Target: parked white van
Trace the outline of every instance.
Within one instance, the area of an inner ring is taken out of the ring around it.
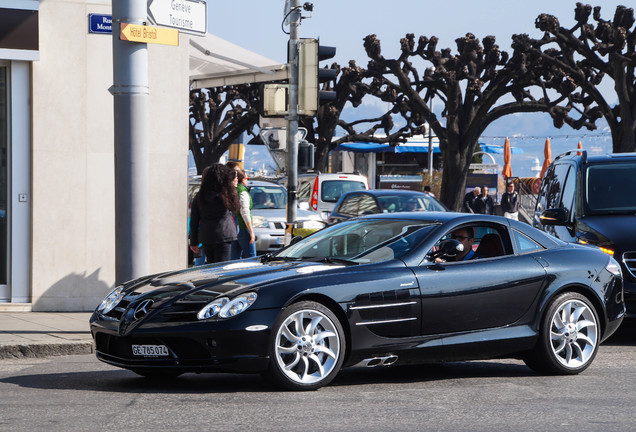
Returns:
[[[306,209],[316,211],[325,222],[327,220],[336,203],[343,194],[348,192],[360,190],[369,190],[368,181],[366,177],[358,174],[336,173],[312,173],[298,175],[298,199],[300,207]],[[287,187],[287,178],[282,178],[279,183]]]

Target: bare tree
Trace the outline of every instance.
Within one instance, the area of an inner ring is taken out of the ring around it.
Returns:
[[[199,175],[206,166],[216,162],[244,132],[254,136],[253,127],[258,124],[259,116],[258,108],[259,104],[259,91],[256,85],[247,84],[243,85],[205,89],[191,90],[190,97],[189,147],[192,152]]]
[[[440,199],[451,209],[459,209],[470,162],[479,138],[488,125],[503,116],[515,113],[548,111],[566,98],[558,93],[552,99],[545,93],[536,99],[528,89],[541,77],[536,68],[541,68],[540,57],[526,55],[528,36],[522,35],[513,37],[513,54],[511,58],[496,45],[494,36],[484,37],[483,44],[470,32],[465,36],[456,40],[458,54],[452,54],[450,49],[437,50],[438,39],[421,36],[417,41],[412,33],[401,39],[401,55],[395,59],[387,59],[382,55],[380,42],[375,35],[366,36],[364,45],[370,60],[365,76],[372,80],[368,87],[370,94],[390,103],[392,113],[401,114],[412,134],[421,133],[423,123],[428,123],[438,137],[443,160],[443,173]],[[444,107],[441,115],[443,122],[430,107],[429,102],[431,98],[440,99]],[[420,71],[414,66],[414,60],[429,66]]]
[[[555,126],[560,127],[565,123],[576,129],[583,127],[595,129],[595,120],[602,116],[606,119],[612,134],[614,152],[636,152],[636,80],[635,76],[636,60],[636,31],[632,27],[635,22],[633,9],[622,6],[617,6],[613,19],[609,21],[601,19],[601,6],[593,8],[589,5],[577,3],[575,10],[576,25],[569,29],[561,27],[557,18],[547,14],[540,14],[536,21],[536,27],[544,32],[544,38],[530,41],[526,47],[530,55],[540,56],[543,63],[548,67],[543,68],[546,86],[550,87],[553,79],[556,83],[570,81],[573,85],[573,89],[567,103],[549,110],[554,119]],[[598,87],[605,77],[613,80],[615,92],[607,95],[602,94]],[[612,107],[614,95],[618,98],[618,103]],[[590,23],[590,16],[595,21]],[[579,118],[572,118],[572,113]]]

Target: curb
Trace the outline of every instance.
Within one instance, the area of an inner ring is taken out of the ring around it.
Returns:
[[[92,342],[76,342],[78,343],[48,344],[10,345],[0,345],[0,360],[9,359],[32,358],[43,358],[55,356],[77,355],[86,354],[91,354],[95,352]]]

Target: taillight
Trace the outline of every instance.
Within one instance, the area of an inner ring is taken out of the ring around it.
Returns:
[[[311,207],[315,210],[317,211],[318,207],[318,192],[319,180],[318,176],[316,176],[313,188],[311,202]]]

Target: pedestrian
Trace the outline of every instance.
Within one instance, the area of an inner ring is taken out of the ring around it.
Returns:
[[[191,209],[190,228],[190,247],[194,253],[198,253],[200,242],[203,246],[207,263],[221,262],[230,260],[231,244],[237,237],[237,232],[232,213],[238,211],[239,205],[236,187],[238,183],[237,172],[221,164],[214,164],[208,168],[206,174],[202,178],[201,188],[197,194]]]
[[[481,189],[481,195],[475,199],[474,203],[474,207],[475,213],[491,215],[494,214],[494,202],[492,198],[488,194],[488,190],[489,190],[487,186],[483,186]]]
[[[504,217],[516,220],[518,220],[519,197],[512,182],[509,182],[506,186],[506,192],[502,193],[501,204],[502,209],[504,212]]]
[[[431,188],[429,185],[425,185],[424,188],[424,193],[432,197],[434,197],[436,196],[432,193]]]
[[[481,187],[475,187],[472,191],[468,192],[464,197],[462,205],[462,212],[467,213],[476,213],[474,205],[475,201],[481,192]]]
[[[241,169],[240,164],[239,162],[235,161],[228,161],[225,165],[229,168],[235,170],[239,170]]]
[[[247,186],[248,178],[244,170],[238,168],[238,182],[237,189],[239,200],[239,210],[236,214],[238,225],[238,230],[237,239],[232,243],[231,252],[231,260],[247,258],[256,256],[255,237],[252,221],[252,209],[253,203]]]

